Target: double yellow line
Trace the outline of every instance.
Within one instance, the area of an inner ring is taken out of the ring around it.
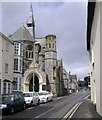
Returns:
[[[78,108],[82,103],[83,102],[78,102],[78,103],[74,105],[75,106],[71,108],[68,112],[62,119],[63,120],[65,120],[72,117],[72,116]]]

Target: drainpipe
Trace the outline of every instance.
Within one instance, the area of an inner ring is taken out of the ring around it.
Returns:
[[[35,41],[34,43],[34,51],[33,60],[35,64]],[[34,91],[34,80],[35,82],[34,77],[34,71],[33,74],[33,93]]]

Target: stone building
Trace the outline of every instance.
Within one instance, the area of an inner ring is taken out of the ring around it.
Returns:
[[[96,109],[98,113],[102,116],[102,86],[101,88],[102,84],[102,63],[101,65],[102,57],[102,14],[101,16],[102,12],[102,4],[101,0],[100,2],[95,1],[97,2],[89,2],[88,5],[88,13],[87,30],[87,49],[89,53],[90,63],[90,74],[91,90],[91,100],[93,104],[96,104]]]
[[[0,94],[3,93],[11,93],[12,89],[13,75],[13,43],[9,38],[4,35],[5,34],[0,33]]]
[[[69,89],[70,93],[77,92],[78,90],[78,83],[77,76],[75,75],[71,75],[69,72],[69,79],[70,77],[69,84]]]
[[[43,91],[51,91],[55,96],[59,96],[63,95],[65,91],[64,90],[63,71],[63,61],[61,60],[57,60],[57,56],[56,43],[57,38],[56,35],[50,34],[43,37],[36,38],[35,31],[35,23],[33,15],[33,9],[31,4],[29,11],[29,16],[26,25],[27,26],[23,25],[13,33],[10,37],[14,44],[12,48],[15,51],[11,50],[13,57],[14,58],[10,57],[12,65],[14,60],[14,65],[12,66],[11,64],[11,66],[13,72],[13,76],[11,75],[12,78],[10,79],[12,82],[11,92],[36,91],[36,92]]]

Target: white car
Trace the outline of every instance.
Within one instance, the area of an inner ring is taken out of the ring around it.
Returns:
[[[38,93],[34,92],[25,92],[23,93],[26,103],[26,104],[31,106],[39,104],[40,102]]]
[[[50,92],[41,92],[37,93],[39,94],[40,103],[48,102],[49,101],[53,100],[53,94]]]

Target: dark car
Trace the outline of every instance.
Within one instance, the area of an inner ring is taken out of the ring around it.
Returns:
[[[21,109],[25,109],[26,107],[26,103],[24,98],[22,94],[17,93],[15,94],[4,94],[0,95],[0,112],[1,110],[2,114],[7,113],[8,113],[8,112],[12,114],[17,110]]]

